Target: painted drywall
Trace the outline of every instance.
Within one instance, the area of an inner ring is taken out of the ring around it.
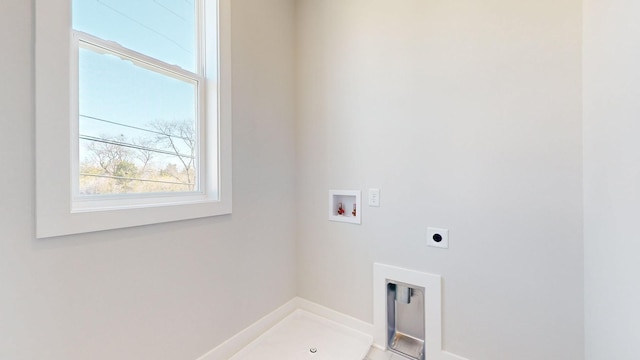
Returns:
[[[232,4],[234,148],[234,215],[43,240],[35,240],[34,145],[33,1],[3,0],[0,6],[0,72],[0,118],[5,175],[0,180],[0,359],[22,360],[127,359],[195,359],[295,296],[294,218],[285,211],[294,207],[294,141],[293,108],[293,2],[288,0],[249,1],[234,0]]]
[[[365,321],[372,322],[372,267],[373,261],[443,275],[443,340],[445,350],[476,360],[583,359],[582,143],[581,138],[581,0],[491,0],[469,1],[427,0],[388,1],[378,0],[298,0],[297,5],[297,227],[298,295]],[[363,193],[362,226],[327,221],[327,196],[330,189],[358,189],[381,188],[380,208],[368,207]],[[426,247],[427,226],[450,229],[450,248],[446,250]]]
[[[640,322],[640,289],[638,285],[640,242],[640,228],[637,223],[640,212],[640,93],[640,22],[640,2],[625,0],[584,0],[584,177],[585,209],[584,213],[585,233],[585,340],[587,360],[602,360],[611,359],[628,360],[637,359],[640,353],[640,334],[637,327]]]

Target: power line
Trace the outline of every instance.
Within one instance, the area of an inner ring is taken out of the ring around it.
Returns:
[[[81,173],[78,175],[90,177],[107,178],[119,180],[128,180],[146,182],[160,183],[177,185],[188,186],[192,186],[196,184],[191,183],[176,182],[156,180],[147,179],[133,178],[124,177],[107,175],[100,175],[84,173]]]
[[[120,126],[129,128],[143,131],[153,133],[164,136],[182,139],[187,141],[191,141],[192,139],[175,135],[165,133],[158,131],[134,126],[130,125],[109,120],[104,119],[91,116],[81,114],[78,116],[85,118],[101,122],[108,123]]]
[[[179,18],[185,22],[188,22],[188,20],[184,17],[172,10],[166,6],[160,3],[156,0],[152,0],[154,3],[163,8],[167,11]]]
[[[95,0],[96,2],[105,7],[137,24],[169,41],[181,49],[189,54],[192,54],[192,52],[181,45],[176,41],[172,39],[166,35],[137,20],[109,5],[100,0]]]
[[[148,147],[146,146],[128,143],[115,140],[112,140],[101,138],[80,134],[79,137],[80,139],[89,141],[96,142],[113,145],[140,150],[148,151],[167,155],[176,156],[183,158],[195,159],[195,157],[191,155],[182,154],[176,151],[175,152],[153,148]]]

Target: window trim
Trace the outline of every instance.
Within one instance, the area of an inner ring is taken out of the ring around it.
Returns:
[[[36,159],[36,237],[43,238],[206,217],[232,213],[231,153],[231,113],[230,0],[200,0],[199,5],[204,7],[202,13],[207,19],[216,18],[217,31],[214,37],[212,27],[205,28],[207,40],[197,39],[205,57],[218,56],[218,61],[213,64],[198,59],[198,72],[204,71],[206,92],[198,91],[203,97],[203,108],[217,109],[217,113],[206,112],[210,118],[203,134],[206,139],[206,158],[217,159],[217,167],[207,164],[203,177],[213,182],[217,177],[218,193],[212,195],[210,186],[197,196],[164,195],[154,197],[164,199],[161,204],[138,201],[125,207],[121,205],[101,208],[99,212],[91,208],[72,212],[74,197],[72,173],[73,159],[72,144],[77,143],[73,138],[73,107],[77,105],[77,99],[74,95],[72,83],[77,76],[73,71],[77,47],[73,43],[75,34],[72,29],[71,0],[35,0],[35,35]],[[205,26],[199,18],[199,27]]]

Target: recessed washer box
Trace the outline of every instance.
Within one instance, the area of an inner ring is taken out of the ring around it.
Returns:
[[[344,222],[356,224],[361,224],[361,192],[358,190],[329,190],[329,215],[328,220],[333,221]]]

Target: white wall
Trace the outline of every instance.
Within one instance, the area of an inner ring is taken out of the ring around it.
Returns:
[[[444,281],[444,346],[448,351],[476,360],[583,359],[583,291],[581,93],[581,0],[493,0],[471,1],[428,0],[299,0],[297,11],[298,36],[297,173],[298,295],[366,321],[372,322],[372,265],[375,261],[443,275]],[[381,208],[362,207],[362,226],[327,221],[327,189],[364,189],[381,188]],[[450,250],[426,248],[425,241],[426,226],[450,228]]]
[[[584,131],[585,247],[585,339],[587,360],[636,360],[640,353],[640,334],[638,328],[640,321],[640,289],[639,285],[640,263],[637,258],[640,251],[640,228],[638,222],[640,211],[640,91],[640,21],[640,2],[628,0],[584,0]]]
[[[294,186],[293,77],[293,4],[291,0],[233,0],[234,132],[234,214],[229,216],[44,240],[34,239],[34,180],[33,1],[3,0],[0,6],[0,72],[0,122],[2,138],[0,144],[5,172],[0,181],[0,359],[22,360],[127,359],[194,359],[295,296],[294,224],[292,216],[283,215],[283,210],[294,208]]]

